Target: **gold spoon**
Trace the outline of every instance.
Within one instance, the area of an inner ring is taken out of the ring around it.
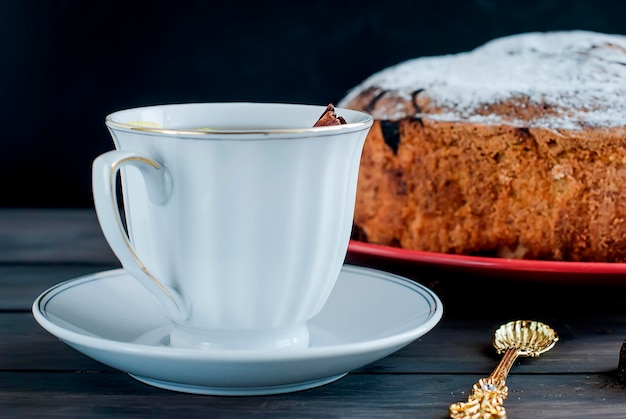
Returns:
[[[467,402],[460,402],[453,404],[449,407],[450,419],[506,419],[506,411],[503,406],[504,400],[508,394],[508,389],[505,383],[508,374],[516,359],[520,356],[536,357],[549,350],[555,345],[559,338],[554,330],[541,322],[526,320],[517,320],[505,324],[499,327],[494,333],[492,342],[498,354],[505,353],[499,364],[488,377],[480,379],[473,387]]]

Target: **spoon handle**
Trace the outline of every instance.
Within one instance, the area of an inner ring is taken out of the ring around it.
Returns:
[[[473,387],[467,402],[460,402],[450,405],[449,410],[450,418],[455,419],[506,419],[506,411],[503,406],[504,400],[508,394],[508,389],[506,385],[506,378],[516,360],[521,352],[515,348],[511,348],[506,350],[498,365],[487,378],[481,378]]]
[[[519,349],[515,348],[510,348],[505,351],[498,365],[488,377],[495,382],[500,382],[504,385],[507,377],[513,365],[517,359],[520,353]]]

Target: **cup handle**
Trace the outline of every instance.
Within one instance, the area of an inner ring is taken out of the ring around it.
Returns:
[[[170,197],[172,186],[172,177],[166,167],[151,159],[136,153],[119,150],[112,150],[97,157],[94,161],[92,167],[92,189],[97,217],[104,235],[109,245],[125,269],[131,273],[143,286],[147,288],[162,305],[170,319],[177,321],[184,320],[188,314],[188,308],[183,299],[177,291],[159,281],[145,266],[138,257],[122,223],[116,189],[117,174],[122,166],[129,165],[136,167],[141,171],[147,190],[149,198],[156,204],[164,204]]]

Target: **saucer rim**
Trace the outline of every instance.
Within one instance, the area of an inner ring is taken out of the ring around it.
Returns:
[[[169,357],[194,358],[200,361],[211,355],[229,362],[249,360],[253,357],[255,361],[293,360],[334,356],[339,352],[362,353],[369,352],[396,345],[404,341],[411,342],[434,328],[440,321],[443,316],[443,305],[439,297],[424,285],[396,274],[367,267],[345,264],[341,271],[351,271],[375,276],[383,280],[391,280],[408,286],[428,300],[431,308],[429,316],[420,326],[406,331],[381,338],[351,343],[341,343],[332,345],[308,347],[298,351],[248,350],[244,349],[238,350],[215,348],[209,350],[193,348],[174,348],[167,346],[157,346],[138,343],[117,341],[103,337],[91,336],[63,328],[52,321],[45,313],[45,308],[40,307],[51,297],[63,289],[117,276],[132,276],[125,269],[119,268],[82,275],[56,284],[39,295],[34,301],[32,307],[32,314],[40,325],[61,340],[103,350],[113,350],[119,353],[134,353],[138,350],[150,352],[150,357],[165,354]],[[164,325],[168,324],[169,320],[163,317]]]

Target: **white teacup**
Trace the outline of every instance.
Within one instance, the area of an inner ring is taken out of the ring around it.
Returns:
[[[346,118],[347,124],[322,127],[312,127],[326,107],[307,105],[256,103],[206,103],[165,105],[123,110],[107,116],[106,122],[116,148],[97,157],[93,164],[93,195],[100,226],[110,246],[124,267],[150,291],[174,326],[169,344],[178,347],[242,349],[307,348],[309,340],[307,321],[320,311],[331,292],[343,265],[351,232],[360,158],[365,138],[373,120],[369,115],[346,109],[336,109],[337,114]],[[125,224],[120,214],[116,195],[118,171],[121,179]]]

